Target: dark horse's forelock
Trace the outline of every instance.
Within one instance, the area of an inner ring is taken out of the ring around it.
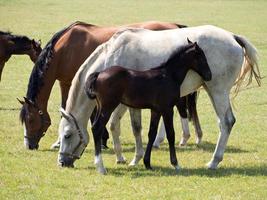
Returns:
[[[46,45],[39,56],[35,64],[29,79],[28,88],[26,96],[28,99],[34,102],[38,94],[40,89],[43,85],[44,74],[48,68],[54,52],[54,46],[61,36],[72,27],[79,24],[85,24],[82,22],[75,22],[73,23],[67,27],[56,33]],[[20,113],[20,119],[22,123],[25,121],[26,111],[24,107],[25,106],[23,106]]]

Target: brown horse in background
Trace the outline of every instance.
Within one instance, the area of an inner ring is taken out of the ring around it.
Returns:
[[[53,86],[56,80],[58,80],[61,88],[61,105],[64,109],[73,77],[81,65],[85,60],[96,48],[96,47],[105,42],[116,32],[120,29],[127,27],[144,28],[154,30],[160,30],[180,28],[185,27],[185,26],[173,23],[159,22],[146,22],[116,27],[102,27],[82,22],[75,22],[61,31],[57,32],[47,44],[41,53],[34,67],[30,77],[27,94],[23,101],[19,101],[23,106],[20,115],[21,120],[25,127],[24,136],[25,137],[24,142],[27,149],[38,149],[38,144],[41,138],[49,127],[51,123],[50,117],[47,111],[47,104]],[[103,140],[107,140],[108,134]]]
[[[33,39],[29,39],[28,37],[19,35],[14,35],[9,32],[4,32],[0,31],[0,80],[1,82],[1,77],[4,66],[11,56],[12,55],[17,54],[15,55],[20,55],[24,54],[29,55],[30,59],[35,63],[36,62],[38,57],[42,50],[40,43],[41,42],[38,42]]]

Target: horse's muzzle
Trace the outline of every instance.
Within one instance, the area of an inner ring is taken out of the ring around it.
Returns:
[[[38,150],[39,146],[39,145],[37,141],[26,138],[24,138],[24,142],[26,149],[33,150]]]
[[[61,156],[58,160],[58,165],[61,167],[68,167],[73,168],[74,166],[74,161],[76,161],[72,158],[65,156]]]

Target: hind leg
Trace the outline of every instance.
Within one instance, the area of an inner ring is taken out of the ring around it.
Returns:
[[[141,129],[142,131],[141,122],[141,110],[139,109],[129,108],[131,121],[132,129],[134,134],[135,140],[135,155],[133,159],[130,163],[130,164],[128,165],[133,166],[137,165],[139,161],[143,158],[144,154],[144,150],[142,144],[142,140]]]
[[[165,127],[163,121],[160,123],[160,127],[155,140],[153,144],[153,147],[158,148],[159,148],[161,143],[164,141],[165,135]]]
[[[195,130],[196,140],[196,144],[200,144],[202,139],[203,134],[202,131],[200,124],[196,107],[197,97],[197,92],[195,92],[193,93],[188,95],[188,107],[189,113],[193,122],[193,123]]]
[[[127,111],[127,107],[125,105],[119,104],[118,106],[113,112],[111,116],[110,123],[110,130],[112,134],[114,151],[116,155],[116,159],[117,163],[126,163],[126,159],[123,157],[122,153],[122,149],[120,141],[120,121],[122,117],[125,113]]]
[[[190,137],[189,125],[188,121],[187,108],[186,102],[188,97],[187,96],[185,97],[180,98],[176,104],[176,106],[179,112],[181,121],[182,129],[182,137],[179,145],[181,146],[185,146],[186,145],[188,140]]]
[[[213,103],[216,113],[218,117],[219,125],[220,129],[220,133],[213,156],[211,160],[207,165],[209,169],[216,169],[218,165],[223,159],[223,157],[227,142],[232,128],[235,122],[235,117],[234,117],[230,103],[229,96],[229,90],[228,92],[216,93],[209,93],[211,99]]]

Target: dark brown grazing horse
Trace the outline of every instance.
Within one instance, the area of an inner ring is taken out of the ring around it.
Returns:
[[[185,26],[173,23],[159,22],[146,22],[140,23],[117,27],[101,27],[81,22],[75,22],[68,27],[56,33],[48,43],[41,53],[37,62],[34,67],[30,77],[27,94],[23,101],[19,101],[23,105],[21,111],[20,116],[21,120],[25,127],[24,132],[25,137],[24,142],[27,149],[38,149],[38,144],[41,138],[49,127],[51,123],[50,117],[47,111],[48,100],[53,86],[56,80],[59,80],[61,91],[62,100],[61,101],[61,105],[64,109],[68,95],[68,92],[73,78],[80,66],[85,60],[96,48],[96,47],[105,42],[118,30],[123,27],[137,27],[155,30],[160,30],[180,28],[185,27]],[[107,139],[108,135],[104,138]]]
[[[19,35],[14,35],[9,32],[4,32],[0,31],[0,80],[1,82],[1,77],[4,66],[11,56],[12,55],[17,54],[15,55],[20,55],[24,54],[29,55],[30,59],[35,63],[36,62],[38,57],[42,50],[40,43],[41,42],[38,42],[33,39],[29,39],[28,37]]]
[[[178,170],[178,164],[175,151],[175,137],[173,125],[173,106],[178,105],[180,94],[180,87],[185,77],[187,72],[191,69],[195,71],[206,81],[210,81],[212,76],[211,72],[204,53],[197,43],[193,43],[188,40],[189,44],[177,49],[170,57],[167,62],[156,68],[145,71],[137,71],[128,69],[118,66],[113,66],[101,72],[92,73],[88,78],[86,82],[85,91],[90,99],[96,99],[97,103],[97,110],[95,120],[92,127],[95,145],[95,156],[98,157],[101,152],[101,137],[105,127],[114,109],[121,103],[131,107],[140,109],[147,108],[151,109],[150,129],[148,135],[148,142],[144,158],[144,163],[147,169],[152,169],[150,163],[150,157],[153,143],[155,139],[160,118],[162,116],[166,128],[167,138],[169,143],[170,157],[171,164]],[[65,165],[63,161],[61,165]]]

